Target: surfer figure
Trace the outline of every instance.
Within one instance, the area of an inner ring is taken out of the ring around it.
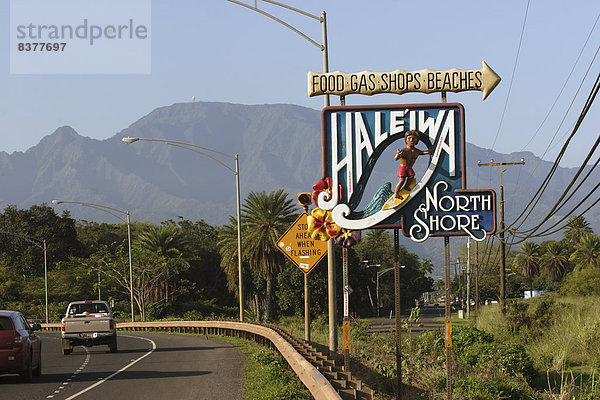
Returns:
[[[397,152],[394,159],[399,161],[400,165],[397,173],[399,180],[395,188],[395,197],[401,200],[404,199],[400,192],[403,188],[410,192],[414,186],[415,174],[412,168],[419,155],[431,154],[432,150],[421,151],[415,147],[419,141],[419,133],[415,130],[410,130],[405,133],[404,138],[407,146],[397,150]]]

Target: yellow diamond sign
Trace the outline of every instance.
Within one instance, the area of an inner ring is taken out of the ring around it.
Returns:
[[[307,213],[302,213],[281,237],[277,240],[277,248],[304,273],[308,274],[321,260],[327,253],[327,242],[319,240],[312,239],[308,230]]]

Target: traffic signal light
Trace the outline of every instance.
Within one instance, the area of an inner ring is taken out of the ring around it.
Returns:
[[[302,206],[309,206],[311,203],[312,202],[311,197],[311,193],[309,192],[302,192],[298,193],[298,204]]]

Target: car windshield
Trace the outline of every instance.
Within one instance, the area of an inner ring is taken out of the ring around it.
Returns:
[[[1,316],[0,319],[0,331],[2,331],[13,330],[13,326],[10,318],[9,317]]]
[[[83,316],[87,313],[92,314],[104,314],[108,313],[106,305],[101,303],[82,303],[78,304],[73,304],[69,309],[68,316],[72,317]]]

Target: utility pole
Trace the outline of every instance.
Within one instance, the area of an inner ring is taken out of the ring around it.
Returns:
[[[488,163],[482,163],[478,159],[478,166],[490,166],[499,171],[500,173],[500,182],[499,195],[500,199],[499,204],[499,212],[500,216],[499,231],[498,235],[499,239],[500,265],[500,287],[499,302],[502,313],[504,313],[505,287],[506,270],[505,269],[505,237],[504,208],[503,177],[503,173],[506,171],[505,166],[524,165],[525,163],[523,158],[520,162],[495,162],[492,160]]]

